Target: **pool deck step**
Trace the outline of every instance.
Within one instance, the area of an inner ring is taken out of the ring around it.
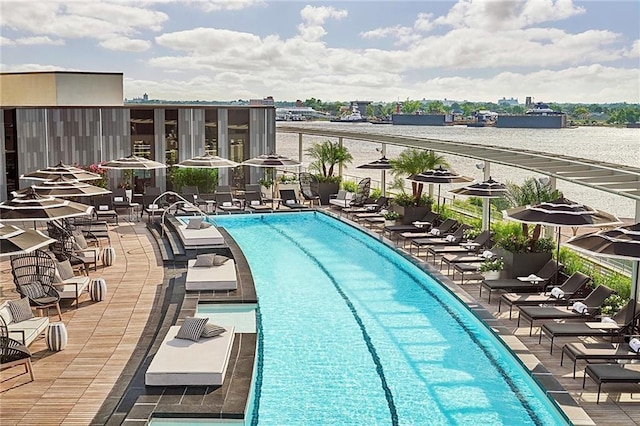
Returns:
[[[175,259],[173,252],[169,243],[167,239],[163,238],[160,231],[159,225],[155,223],[150,223],[146,226],[152,235],[160,251],[162,258],[163,262],[173,262]]]

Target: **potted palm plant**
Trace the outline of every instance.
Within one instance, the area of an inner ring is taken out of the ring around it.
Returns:
[[[444,157],[430,150],[410,149],[406,149],[400,153],[396,159],[390,160],[393,167],[392,174],[397,178],[408,178],[412,176],[437,167],[439,164],[448,168],[448,164]],[[421,218],[431,210],[431,201],[432,185],[430,185],[429,198],[423,194],[424,184],[420,182],[411,181],[412,190],[411,194],[399,194],[396,198],[396,206],[402,207],[403,223],[410,223]]]
[[[314,143],[305,151],[314,161],[310,164],[309,168],[317,173],[316,175],[318,182],[313,184],[318,186],[312,189],[319,195],[322,204],[328,204],[330,195],[337,194],[340,186],[341,177],[334,175],[336,166],[344,166],[354,160],[347,148],[336,142],[332,142],[329,140]]]

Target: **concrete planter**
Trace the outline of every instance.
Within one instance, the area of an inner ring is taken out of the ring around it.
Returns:
[[[340,183],[323,182],[311,183],[311,189],[316,192],[320,196],[320,200],[322,205],[328,205],[329,203],[330,196],[338,193],[340,187]]]
[[[526,276],[537,273],[543,265],[547,263],[552,257],[552,253],[513,253],[500,248],[495,249],[497,256],[502,257],[504,261],[504,278],[516,278],[520,276]]]

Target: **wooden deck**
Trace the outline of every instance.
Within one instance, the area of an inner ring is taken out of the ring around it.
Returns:
[[[19,366],[0,372],[0,421],[2,425],[47,424],[97,424],[95,417],[121,375],[132,354],[150,316],[153,300],[163,282],[164,272],[157,247],[146,230],[144,223],[129,224],[121,217],[120,226],[111,228],[112,244],[116,251],[117,259],[112,267],[100,267],[90,276],[106,278],[108,289],[105,301],[93,302],[84,294],[78,309],[63,304],[63,318],[69,333],[69,343],[62,352],[49,352],[42,337],[29,346],[34,355],[35,382],[30,382]],[[582,390],[582,371],[585,364],[579,364],[577,379],[571,379],[572,368],[570,364],[559,365],[561,343],[575,339],[558,339],[553,355],[549,355],[549,342],[545,339],[538,345],[538,336],[528,337],[528,327],[516,328],[517,316],[508,321],[508,311],[497,312],[498,297],[492,297],[492,304],[487,304],[485,295],[477,301],[478,283],[465,283],[460,289],[469,295],[464,297],[469,305],[480,304],[498,319],[496,328],[509,331],[519,338],[504,337],[514,349],[522,343],[553,375],[598,425],[640,425],[640,387],[634,386],[604,385],[600,405],[595,404],[597,386],[587,378],[587,388]],[[0,283],[3,291],[0,301],[9,298],[16,298],[8,260],[3,260],[0,264]]]

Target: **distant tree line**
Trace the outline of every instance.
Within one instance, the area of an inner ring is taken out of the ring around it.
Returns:
[[[488,102],[455,102],[447,106],[441,101],[436,100],[428,101],[407,99],[401,102],[375,102],[369,105],[363,113],[369,117],[383,117],[388,116],[396,112],[398,103],[400,103],[400,112],[407,114],[446,114],[459,111],[464,117],[470,117],[475,111],[488,110],[503,114],[524,114],[527,109],[524,105],[507,105]],[[599,122],[611,124],[621,124],[640,121],[640,104],[617,103],[609,104],[584,104],[562,103],[549,103],[548,105],[552,110],[566,113],[570,119],[580,123]],[[324,102],[319,99],[311,98],[304,101],[303,104],[316,110],[328,113],[335,116],[340,114],[341,108],[349,107],[350,102],[335,101],[331,102]]]

